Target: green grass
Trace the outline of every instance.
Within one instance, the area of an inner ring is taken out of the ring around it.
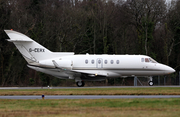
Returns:
[[[1,99],[0,102],[0,116],[9,116],[16,117],[25,116],[29,117],[32,116],[34,117],[39,116],[48,117],[52,116],[69,117],[73,116],[76,117],[93,117],[91,116],[98,117],[120,117],[118,116],[128,117],[135,116],[144,117],[148,116],[155,117],[179,117],[180,113],[180,99],[178,98],[170,98],[168,99],[73,99],[51,100],[47,99],[41,100],[35,99],[37,100],[11,100]]]
[[[0,95],[43,95],[41,94],[48,95],[180,95],[180,87],[155,87],[141,88],[137,87],[139,88],[85,88],[61,89],[22,89],[4,90],[0,90]]]
[[[179,117],[180,113],[180,98],[171,98],[167,99],[71,99],[53,100],[49,99],[23,100],[16,100],[0,99],[0,117],[4,117],[8,116],[15,117],[35,117],[39,116],[52,117],[73,117],[71,116],[78,117],[93,117],[91,116],[98,117],[117,117],[121,116],[126,117],[131,117],[133,116],[138,117],[150,117],[148,116],[155,117]],[[141,88],[93,88],[59,89],[28,89],[0,90],[0,95],[43,95],[41,94],[50,95],[180,95],[180,87],[155,87]]]

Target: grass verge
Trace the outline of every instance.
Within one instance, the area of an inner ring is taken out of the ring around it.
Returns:
[[[88,88],[64,89],[18,89],[6,90],[2,89],[0,90],[0,94],[1,96],[12,95],[43,95],[41,94],[48,95],[180,95],[180,87],[151,87],[149,88]]]
[[[54,117],[58,116],[59,117],[72,117],[70,116],[77,117],[93,117],[91,116],[98,117],[111,117],[109,116],[117,117],[121,116],[125,117],[134,116],[144,117],[148,116],[155,117],[168,117],[172,116],[175,117],[179,117],[180,113],[180,99],[178,98],[171,98],[169,99],[78,99],[80,100],[76,99],[70,100],[72,99],[54,100],[11,100],[1,99],[0,102],[0,116],[8,116],[15,117],[24,116],[28,117],[32,116],[34,117],[38,116],[49,117],[53,116]]]

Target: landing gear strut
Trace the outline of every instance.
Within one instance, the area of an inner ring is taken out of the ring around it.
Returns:
[[[149,77],[149,83],[148,81],[149,86],[153,86],[154,85],[153,80],[153,78],[151,77]]]
[[[85,85],[84,81],[77,81],[76,84],[78,87],[83,87]]]

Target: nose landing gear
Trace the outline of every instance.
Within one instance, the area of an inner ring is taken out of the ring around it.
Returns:
[[[150,77],[149,78],[149,83],[148,81],[149,86],[153,86],[154,85],[152,76]]]

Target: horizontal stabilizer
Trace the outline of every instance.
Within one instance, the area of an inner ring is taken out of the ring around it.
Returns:
[[[17,41],[15,42],[20,41],[26,42],[29,41],[34,41],[32,39],[25,35],[15,31],[11,30],[4,30],[9,37],[11,39],[7,40],[11,42]]]
[[[6,39],[7,41],[12,42],[34,42],[32,40],[28,40],[20,39]]]

